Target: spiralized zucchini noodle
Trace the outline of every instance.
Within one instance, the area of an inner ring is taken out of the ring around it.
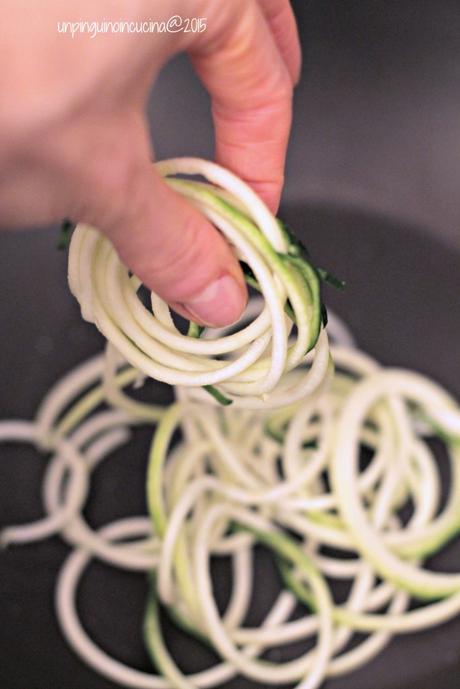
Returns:
[[[261,295],[252,299],[236,334],[231,327],[201,333],[193,323],[187,336],[178,331],[167,306],[153,293],[149,311],[138,298],[139,281],[122,266],[109,243],[92,228],[79,225],[73,235],[69,266],[70,283],[86,319],[93,321],[109,340],[105,351],[64,376],[45,396],[33,421],[7,420],[0,422],[0,442],[30,443],[48,459],[41,490],[45,516],[31,523],[11,525],[0,531],[3,546],[38,541],[57,534],[73,548],[57,578],[55,605],[60,628],[72,649],[94,670],[119,685],[139,689],[211,689],[241,675],[265,686],[292,683],[299,689],[318,689],[328,677],[343,676],[372,660],[395,636],[433,627],[460,613],[460,573],[432,571],[425,560],[443,549],[460,532],[460,406],[434,382],[409,370],[385,368],[357,349],[349,329],[332,313],[327,328],[322,323],[318,277],[294,242],[246,185],[219,167],[193,158],[163,162],[158,167],[171,186],[191,200],[231,241]],[[143,672],[111,657],[90,638],[78,614],[77,600],[79,580],[93,557],[123,569],[150,573],[143,636],[155,670]],[[141,424],[153,429],[146,484],[148,514],[125,518],[95,531],[83,516],[95,468],[130,439],[132,430]],[[194,674],[183,673],[163,635],[163,617],[215,652],[220,662]],[[261,546],[271,554],[279,572],[280,589],[259,627],[247,624],[255,590],[254,561]],[[135,391],[147,376],[174,384],[176,400],[169,408],[138,401]],[[212,575],[215,558],[231,559],[231,593],[224,611],[217,605]],[[266,652],[303,641],[304,653],[286,662],[268,662]],[[442,443],[450,474],[449,495],[442,497],[440,474],[442,462],[431,441],[434,436]],[[177,178],[176,173],[205,175],[207,183]],[[348,583],[348,596],[339,598],[336,582]]]
[[[243,265],[248,283],[263,294],[263,308],[252,321],[236,332],[223,336],[200,338],[200,328],[191,323],[189,334],[182,334],[174,323],[168,305],[152,292],[149,310],[137,295],[142,283],[123,266],[110,242],[95,229],[86,225],[78,225],[72,237],[69,258],[69,286],[80,304],[83,318],[96,324],[107,339],[126,360],[147,376],[174,385],[201,387],[227,401],[243,399],[245,406],[258,407],[269,399],[270,406],[279,406],[302,398],[321,383],[327,375],[329,362],[327,337],[322,325],[322,308],[319,282],[326,273],[313,267],[305,250],[284,225],[275,218],[251,188],[230,172],[211,162],[192,158],[179,158],[157,163],[156,167],[170,186],[200,210],[222,233],[232,246]],[[304,364],[313,357],[314,364],[292,387],[278,389],[284,374]],[[179,174],[205,176],[206,182],[174,177]]]

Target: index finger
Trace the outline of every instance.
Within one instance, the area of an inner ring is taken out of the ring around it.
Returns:
[[[209,17],[207,30],[188,49],[196,71],[211,95],[215,135],[217,161],[234,172],[251,185],[274,213],[277,209],[284,179],[285,158],[292,117],[292,104],[293,82],[265,18],[258,4],[253,0],[234,0],[230,3],[219,3],[219,13]]]
[[[295,16],[291,5],[290,0],[258,0],[259,5],[270,27],[271,32],[274,38],[283,59],[289,71],[292,80],[296,85],[299,81],[301,66],[301,49]]]

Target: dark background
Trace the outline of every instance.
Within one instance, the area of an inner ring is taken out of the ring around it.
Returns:
[[[328,292],[325,299],[348,321],[362,346],[387,364],[411,366],[433,376],[460,395],[460,306],[460,234],[458,220],[460,213],[460,2],[443,1],[303,0],[295,3],[304,49],[304,69],[295,100],[295,113],[282,213],[320,261],[348,280],[345,295]],[[0,234],[0,418],[31,418],[42,396],[58,377],[102,346],[102,340],[92,327],[82,322],[66,286],[66,256],[55,249],[55,231]],[[73,655],[60,635],[52,608],[55,576],[67,550],[57,538],[41,544],[19,547],[0,553],[0,688],[7,689],[108,689],[114,685],[91,672]],[[369,689],[458,689],[460,672],[460,620],[455,620],[436,630],[395,640],[378,659],[353,675],[326,684],[326,689]],[[140,632],[146,586],[142,576],[127,574],[95,563],[82,582],[80,603],[85,623],[95,639],[118,658],[148,669]],[[187,154],[212,156],[212,139],[207,97],[185,59],[178,58],[165,69],[151,97],[150,115],[157,158]],[[95,473],[95,491],[86,512],[95,527],[120,516],[144,512],[143,483],[149,432],[138,432],[128,453],[120,451]],[[0,524],[36,519],[41,512],[40,481],[45,463],[32,449],[2,446],[0,468]],[[454,545],[439,564],[450,570],[460,567],[460,549]],[[274,585],[267,562],[259,571],[267,600]],[[237,681],[230,686],[244,689],[253,685]],[[176,641],[178,652],[195,657]]]

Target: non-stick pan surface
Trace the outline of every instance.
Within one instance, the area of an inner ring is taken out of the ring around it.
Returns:
[[[328,289],[326,302],[347,321],[362,348],[388,365],[409,366],[432,376],[460,396],[460,269],[460,250],[442,243],[440,237],[386,219],[340,209],[300,206],[286,208],[282,214],[308,245],[315,259],[347,280],[347,290],[342,295]],[[57,378],[103,345],[93,327],[82,322],[77,307],[66,286],[66,256],[55,250],[55,233],[0,234],[1,267],[0,274],[0,417],[31,418],[42,396]],[[94,673],[76,658],[61,636],[53,611],[54,580],[68,550],[57,537],[44,543],[11,548],[0,553],[0,689],[110,689],[115,685]],[[460,673],[460,617],[439,628],[414,635],[396,638],[377,659],[352,675],[326,683],[326,689],[458,689]],[[141,625],[147,586],[144,575],[128,574],[94,562],[83,578],[78,603],[86,628],[102,647],[123,661],[148,671],[150,665],[142,644]],[[118,517],[145,513],[144,478],[150,430],[137,431],[128,451],[120,450],[94,473],[94,488],[86,513],[92,525],[98,526]],[[45,461],[28,447],[0,446],[0,524],[31,520],[41,514],[40,485]],[[194,671],[213,658],[208,653],[167,626],[167,635],[183,668]],[[276,577],[267,554],[262,552],[258,564],[257,599],[252,621],[258,620],[276,591]],[[450,545],[446,554],[434,561],[433,566],[452,570],[460,568],[460,542]],[[228,585],[226,565],[221,562],[216,585],[224,601]],[[171,394],[164,385],[153,388],[157,399],[167,401]],[[258,685],[236,679],[226,687],[249,689]]]

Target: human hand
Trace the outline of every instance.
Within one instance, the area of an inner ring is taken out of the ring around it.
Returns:
[[[206,219],[162,182],[151,163],[153,155],[144,108],[149,91],[161,67],[175,54],[186,50],[198,75],[212,97],[216,160],[250,183],[272,210],[276,212],[282,187],[285,155],[291,120],[292,91],[300,71],[300,52],[296,28],[289,0],[155,0],[154,8],[151,0],[86,0],[64,4],[58,0],[31,3],[25,0],[4,0],[0,33],[4,57],[0,66],[0,92],[7,95],[0,111],[0,224],[13,227],[54,222],[65,216],[94,225],[111,239],[124,263],[149,287],[181,314],[202,324],[223,325],[237,320],[246,303],[246,290],[241,270],[230,246]],[[165,20],[174,15],[206,18],[206,30],[201,33],[135,33],[90,35],[57,33],[58,21],[132,21]]]

